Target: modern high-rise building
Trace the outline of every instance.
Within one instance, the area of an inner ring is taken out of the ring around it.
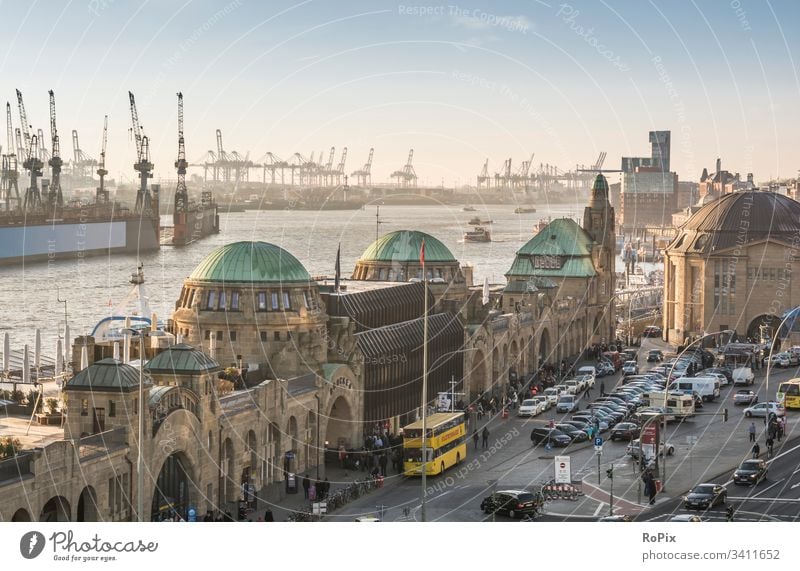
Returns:
[[[652,226],[662,226],[671,224],[671,216],[677,208],[678,184],[677,174],[670,171],[670,131],[652,131],[648,134],[651,145],[651,157],[622,157],[621,202],[621,221],[624,228],[631,229]]]

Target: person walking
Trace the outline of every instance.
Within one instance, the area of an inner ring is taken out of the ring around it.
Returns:
[[[304,476],[302,480],[302,486],[304,490],[304,495],[305,499],[309,499],[309,494],[310,482],[307,476]]]
[[[749,441],[751,442],[755,442],[756,440],[756,427],[753,421],[751,424],[748,429],[749,435]]]
[[[480,437],[476,428],[473,433],[472,437],[474,444],[474,449],[476,449],[477,450]]]
[[[760,454],[760,447],[758,443],[757,442],[753,445],[752,450],[752,455],[753,459],[757,459]]]
[[[774,440],[772,436],[771,436],[766,440],[767,452],[767,457],[770,458],[773,456],[773,452]]]
[[[603,381],[601,381],[600,386],[600,396],[603,397],[605,396],[605,386]]]
[[[488,444],[490,432],[486,426],[484,426],[482,433],[482,448],[484,449],[488,448]]]

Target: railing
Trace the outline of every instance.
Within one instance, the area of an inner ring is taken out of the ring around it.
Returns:
[[[16,456],[5,460],[0,461],[0,482],[4,482],[19,479],[28,475],[32,475],[32,464],[33,452],[22,452]]]
[[[350,484],[345,487],[328,494],[326,498],[317,500],[317,501],[326,503],[326,513],[329,513],[383,485],[384,478],[380,476],[375,477],[369,476],[361,481],[356,481]],[[319,521],[321,516],[313,513],[312,505],[290,514],[287,521]]]

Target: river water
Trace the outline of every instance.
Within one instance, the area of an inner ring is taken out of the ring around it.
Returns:
[[[357,259],[376,237],[376,206],[367,206],[365,210],[345,211],[249,211],[241,213],[221,213],[220,218],[221,233],[181,249],[166,248],[142,256],[150,305],[160,318],[167,318],[174,308],[183,280],[210,251],[225,243],[244,240],[261,240],[277,244],[296,256],[312,275],[334,274],[337,244],[341,243],[341,266],[343,276],[349,276]],[[13,348],[21,348],[26,342],[32,346],[36,328],[42,329],[43,353],[55,355],[56,339],[63,327],[65,306],[57,300],[66,298],[71,337],[90,332],[95,324],[121,302],[130,290],[129,277],[136,270],[137,260],[135,255],[115,255],[0,268],[0,332],[10,330]],[[422,230],[441,240],[462,264],[474,265],[474,282],[479,285],[487,276],[492,283],[505,283],[504,274],[512,264],[515,252],[532,237],[534,225],[542,218],[582,217],[584,203],[542,206],[536,213],[514,214],[514,205],[476,205],[477,212],[463,212],[461,206],[380,206],[380,234],[403,229]],[[462,233],[470,228],[467,221],[474,216],[491,220],[492,243],[463,243]]]

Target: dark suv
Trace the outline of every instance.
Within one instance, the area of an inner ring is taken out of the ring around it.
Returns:
[[[572,439],[566,434],[555,428],[538,427],[533,429],[531,433],[531,440],[534,445],[542,443],[550,443],[551,446],[564,447],[568,446],[571,442]]]
[[[495,492],[491,495],[483,499],[480,505],[480,509],[487,514],[494,512],[496,514],[504,514],[513,519],[519,516],[538,513],[534,495],[530,492],[515,490],[503,490]]]

